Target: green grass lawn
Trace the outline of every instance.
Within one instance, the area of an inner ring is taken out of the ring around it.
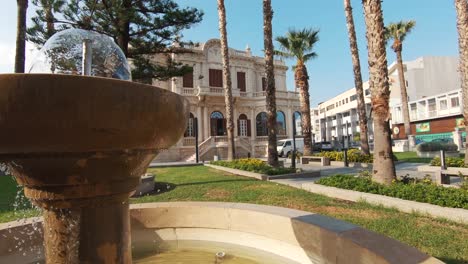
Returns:
[[[330,216],[356,224],[406,243],[448,263],[468,263],[468,226],[453,222],[416,214],[402,213],[394,209],[389,209],[362,202],[355,203],[334,199],[286,186],[264,181],[260,181],[223,172],[202,166],[196,167],[162,168],[149,170],[156,174],[158,194],[131,199],[131,203],[179,201],[216,201],[249,203],[271,205],[285,207],[318,213]],[[0,184],[1,199],[0,210],[11,210],[6,201],[12,201],[12,196],[16,195],[16,186],[10,183],[6,185]],[[10,212],[0,213],[0,221],[6,221],[11,220]]]
[[[418,157],[416,153],[417,152],[394,152],[394,154],[398,159],[398,161],[414,163],[425,163],[429,164],[432,159],[433,158],[426,158]]]

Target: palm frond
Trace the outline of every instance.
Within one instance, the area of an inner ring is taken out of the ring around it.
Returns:
[[[402,42],[404,41],[406,37],[412,30],[415,27],[416,23],[414,20],[404,21],[403,20],[396,23],[391,23],[385,27],[385,37],[387,41],[392,39],[394,40],[398,40]]]
[[[288,58],[293,57],[300,61],[305,62],[310,59],[314,58],[318,55],[314,52],[312,52],[316,44],[319,40],[318,34],[319,30],[308,28],[306,28],[301,30],[289,29],[285,36],[277,37],[276,40],[280,45],[280,48],[283,53],[288,54]]]

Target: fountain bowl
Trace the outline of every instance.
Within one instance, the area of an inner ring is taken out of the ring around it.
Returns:
[[[119,193],[126,189],[125,182],[138,183],[140,177],[159,150],[167,148],[176,143],[185,130],[188,113],[188,104],[184,98],[169,91],[147,85],[113,79],[72,75],[46,74],[2,74],[0,78],[0,154],[0,160],[7,161],[18,182],[26,187],[26,195],[40,203],[41,198],[57,200],[84,198],[91,196]],[[101,185],[120,181],[113,190]],[[69,189],[59,193],[54,188]],[[30,192],[40,186],[42,191]],[[51,191],[44,191],[44,187],[50,187]],[[91,187],[87,194],[84,187]]]
[[[167,250],[205,249],[213,252],[213,258],[217,252],[223,252],[228,256],[235,253],[238,248],[243,250],[236,253],[262,263],[312,264],[317,263],[346,263],[353,264],[364,263],[385,264],[444,263],[437,259],[431,257],[408,245],[349,223],[318,214],[285,208],[252,204],[209,202],[170,202],[168,203],[153,203],[135,204],[131,206],[130,215],[132,231],[132,239],[134,259],[139,263],[158,263],[144,260]],[[0,245],[0,262],[11,263],[29,263],[42,259],[42,235],[32,227],[35,222],[37,227],[40,231],[41,221],[39,217],[0,225],[0,237],[4,237],[4,246]],[[35,249],[25,255],[16,246],[19,240],[27,241],[21,247]],[[200,262],[183,262],[184,263],[214,263],[208,261]]]
[[[166,90],[152,86],[108,78],[54,74],[0,74],[0,162],[5,162],[18,183],[24,187],[25,196],[35,204],[43,209],[45,254],[47,263],[103,263],[110,259],[115,263],[131,263],[129,212],[128,199],[134,192],[149,164],[161,149],[166,149],[176,143],[185,131],[189,107],[188,101],[181,96]]]

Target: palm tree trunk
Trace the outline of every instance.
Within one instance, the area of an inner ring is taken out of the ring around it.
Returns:
[[[233,106],[232,87],[230,71],[229,55],[226,26],[226,13],[225,9],[224,0],[218,0],[219,27],[220,34],[221,38],[221,50],[223,62],[223,82],[225,89],[225,98],[226,112],[227,124],[228,146],[228,154],[227,159],[231,160],[235,158],[234,130],[233,113]]]
[[[389,103],[390,89],[389,91],[388,73],[384,32],[383,16],[381,6],[381,0],[362,0],[363,4],[367,31],[366,31],[368,46],[368,59],[370,76],[369,83],[370,84],[374,126],[374,147],[373,180],[383,184],[391,184],[394,179],[396,179],[391,140],[391,130],[388,122],[390,118]]]
[[[275,82],[274,69],[273,43],[272,34],[272,23],[273,13],[271,5],[271,0],[263,0],[264,31],[265,64],[267,84],[266,91],[267,124],[269,133],[268,134],[268,164],[274,167],[278,167],[277,137],[276,116],[277,115],[276,110]]]
[[[461,80],[461,85],[463,97],[463,113],[466,126],[468,130],[468,4],[467,0],[455,0],[455,4],[457,13],[457,25],[459,36],[459,69]],[[468,164],[468,155],[465,155],[465,164]],[[468,136],[465,145],[465,149],[468,149]]]
[[[410,123],[410,118],[408,104],[408,98],[404,73],[404,69],[402,57],[402,51],[401,46],[400,48],[396,50],[397,62],[397,68],[399,77],[400,89],[401,93],[402,109],[403,118],[405,131],[405,134],[408,139],[411,134]]]
[[[370,154],[368,139],[368,132],[367,121],[366,106],[364,98],[363,84],[360,63],[359,52],[358,48],[356,35],[353,15],[350,0],[344,0],[345,13],[347,22],[348,32],[350,43],[350,47],[352,58],[353,67],[355,84],[357,97],[357,106],[359,118],[361,148],[361,152],[364,154]]]
[[[311,128],[310,105],[310,98],[309,91],[308,76],[307,69],[304,63],[298,60],[295,71],[295,79],[296,85],[299,89],[300,95],[300,104],[302,123],[302,133],[304,137],[304,155],[312,155],[313,151],[312,147]]]
[[[17,6],[18,10],[17,15],[17,31],[16,44],[15,67],[15,73],[24,73],[25,69],[25,58],[26,46],[25,48],[26,42],[26,17],[28,5],[28,0],[17,0]]]

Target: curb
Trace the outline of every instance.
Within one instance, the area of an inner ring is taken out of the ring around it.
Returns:
[[[238,175],[254,178],[261,180],[266,180],[266,181],[282,179],[305,178],[311,178],[320,177],[320,171],[310,171],[299,173],[294,173],[278,175],[268,175],[257,173],[241,170],[229,168],[226,167],[209,164],[204,164],[204,167],[205,166],[222,171],[223,171]]]
[[[302,184],[282,182],[276,182],[317,194],[321,194],[333,198],[355,202],[364,201],[374,205],[380,205],[389,208],[395,208],[400,211],[408,213],[412,213],[415,212],[441,218],[447,219],[461,223],[468,224],[468,209],[444,207],[431,204],[412,201],[386,196],[342,189],[334,187],[330,187],[313,183],[302,183]]]

